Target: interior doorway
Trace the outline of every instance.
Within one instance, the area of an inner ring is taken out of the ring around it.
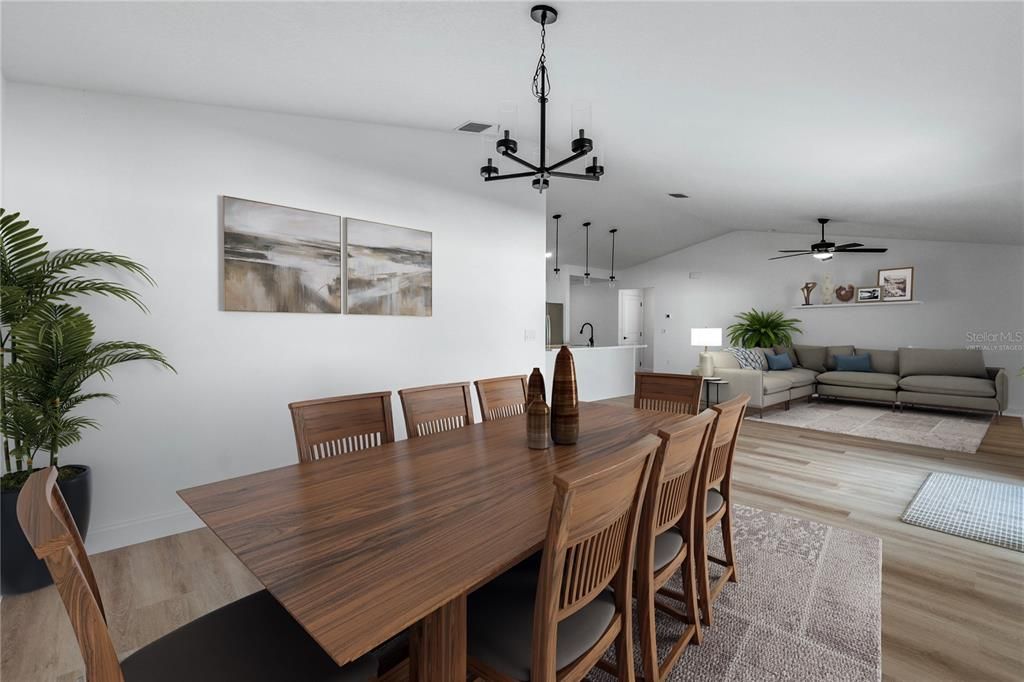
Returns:
[[[619,294],[619,327],[618,341],[619,345],[641,345],[646,343],[644,331],[645,325],[645,291],[641,289],[620,289]],[[645,353],[639,350],[635,354],[637,369],[645,369],[644,359]]]

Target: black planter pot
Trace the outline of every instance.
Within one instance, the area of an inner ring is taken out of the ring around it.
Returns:
[[[3,595],[18,594],[32,591],[51,584],[52,579],[45,563],[37,558],[22,531],[16,515],[17,497],[21,490],[4,490],[0,502],[0,533],[0,591]],[[74,465],[65,468],[79,470],[79,475],[65,481],[59,481],[58,485],[83,538],[87,533],[90,519],[92,486],[90,467]]]

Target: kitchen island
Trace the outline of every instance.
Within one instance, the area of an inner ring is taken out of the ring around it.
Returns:
[[[646,345],[631,344],[610,346],[569,346],[574,357],[577,379],[579,399],[583,401],[599,400],[633,394],[634,388],[634,374],[638,366],[638,354]],[[555,359],[561,346],[549,346],[546,353],[545,378],[549,399],[552,383]]]

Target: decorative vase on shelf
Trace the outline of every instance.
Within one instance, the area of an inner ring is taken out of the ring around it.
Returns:
[[[533,401],[538,398],[542,401],[546,402],[546,392],[544,378],[539,368],[534,367],[528,381],[526,403],[527,407]]]
[[[549,442],[549,428],[551,411],[543,398],[538,397],[529,402],[527,409],[527,444],[530,449],[547,449]]]
[[[826,305],[833,304],[834,284],[831,274],[826,274],[823,279],[822,299],[822,303]]]
[[[810,298],[811,292],[816,288],[817,284],[816,282],[806,282],[800,289],[804,297],[804,301],[803,305],[811,305]]]
[[[855,291],[855,286],[852,284],[847,284],[845,285],[840,285],[835,288],[835,295],[838,300],[843,303],[847,303],[853,299]]]
[[[568,347],[563,345],[556,357],[552,384],[551,417],[551,439],[557,444],[572,444],[577,441],[579,432],[579,410],[577,382],[573,357]]]

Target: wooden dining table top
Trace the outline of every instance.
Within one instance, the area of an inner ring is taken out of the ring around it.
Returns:
[[[580,436],[576,444],[533,450],[527,448],[525,416],[511,417],[424,437],[409,439],[310,463],[296,464],[178,491],[187,504],[339,665],[352,661],[449,602],[481,586],[542,547],[553,493],[553,476],[578,464],[606,459],[624,445],[687,417],[605,404],[580,403]]]

